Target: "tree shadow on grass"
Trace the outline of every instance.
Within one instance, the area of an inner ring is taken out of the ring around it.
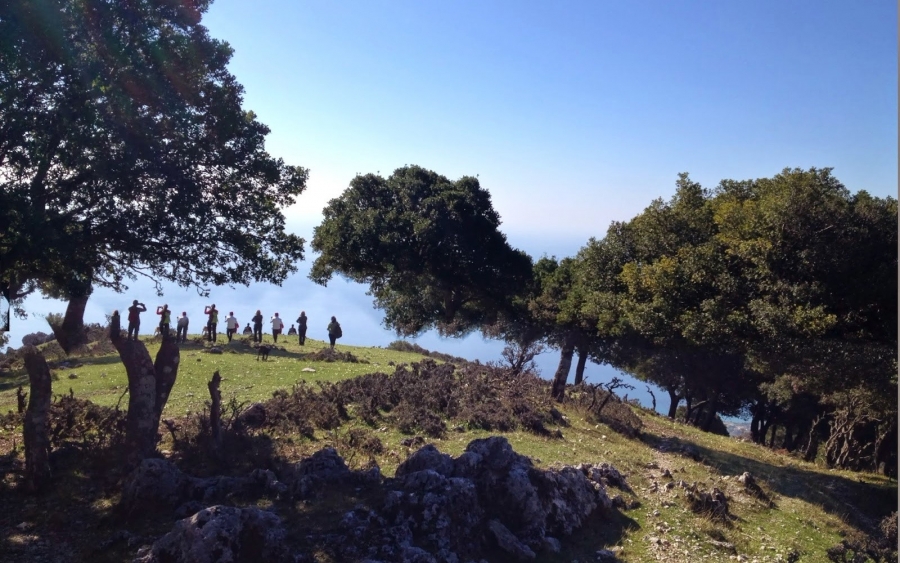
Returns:
[[[762,482],[773,492],[781,496],[799,499],[818,506],[827,512],[837,516],[849,525],[868,533],[874,531],[882,518],[897,510],[897,481],[889,485],[865,482],[861,473],[856,479],[840,475],[807,470],[795,465],[779,466],[748,457],[703,446],[694,442],[673,437],[662,437],[646,432],[641,439],[653,448],[663,452],[686,455],[715,468],[723,475],[740,475],[747,471],[757,480]]]

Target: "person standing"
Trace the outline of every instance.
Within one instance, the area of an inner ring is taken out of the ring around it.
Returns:
[[[171,312],[169,309],[167,304],[165,304],[160,308],[158,308],[157,312],[160,316],[160,320],[159,329],[161,337],[164,339],[168,338],[169,336],[171,317]]]
[[[136,340],[138,336],[140,323],[140,313],[147,310],[146,306],[142,303],[140,303],[135,299],[132,306],[128,308],[129,313],[128,320],[129,321],[128,328],[128,338]]]
[[[342,337],[342,330],[340,325],[333,315],[329,324],[327,328],[331,349],[334,349],[336,341],[336,339]]]
[[[181,317],[177,321],[177,329],[176,340],[178,343],[182,343],[186,342],[187,331],[189,324],[189,320],[187,316],[186,311],[183,311]]]
[[[233,336],[236,332],[239,326],[238,320],[234,317],[233,312],[229,312],[229,315],[226,320],[226,331],[228,342],[231,342]]]
[[[214,303],[212,305],[206,308],[205,312],[208,316],[207,330],[209,341],[215,343],[217,340],[217,334],[218,312]]]
[[[273,339],[276,344],[278,335],[282,332],[284,324],[282,320],[279,315],[277,311],[271,319]]]
[[[297,331],[298,335],[299,343],[302,347],[305,343],[306,334],[307,328],[307,317],[305,311],[301,311],[300,315],[296,322],[297,322]]]
[[[255,343],[262,343],[262,329],[263,317],[260,310],[257,310],[255,316],[251,318],[254,324],[253,329],[253,335]]]

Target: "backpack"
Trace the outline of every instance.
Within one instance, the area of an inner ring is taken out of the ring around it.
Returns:
[[[336,325],[334,333],[335,338],[341,338],[342,336],[342,330],[339,324],[335,323]]]

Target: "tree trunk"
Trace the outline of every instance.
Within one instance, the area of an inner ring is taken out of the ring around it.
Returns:
[[[28,405],[23,423],[26,469],[26,486],[29,491],[37,491],[43,489],[50,479],[49,453],[50,449],[48,430],[48,412],[50,407],[52,394],[50,369],[41,353],[33,346],[25,346],[24,351],[24,364],[29,376],[30,390]]]
[[[23,387],[20,385],[17,389],[16,397],[17,399],[17,412],[21,414],[26,411],[26,401],[28,394],[23,392]]]
[[[790,423],[786,423],[785,426],[784,439],[781,447],[788,451],[793,451],[794,447],[794,432],[795,426]]]
[[[670,405],[669,410],[667,415],[670,419],[674,420],[676,416],[677,409],[679,405],[681,398],[674,389],[665,389],[669,395],[670,399]]]
[[[704,417],[700,423],[700,428],[705,431],[709,431],[715,418],[717,413],[718,399],[714,397],[713,399],[710,399],[704,410]]]
[[[111,339],[118,352],[125,367],[129,385],[129,401],[126,422],[126,441],[132,461],[138,461],[152,455],[155,451],[158,440],[158,430],[161,414],[177,376],[180,354],[177,344],[171,339],[163,340],[154,365],[143,342],[139,340],[130,340],[121,336],[118,317],[114,317],[111,323],[110,332]]]
[[[572,361],[574,350],[574,344],[567,340],[563,345],[561,351],[561,355],[559,364],[555,374],[551,390],[552,397],[559,402],[564,401],[565,388]]]
[[[221,410],[221,394],[220,387],[221,377],[218,371],[215,371],[211,380],[208,384],[208,389],[211,397],[210,414],[210,425],[213,451],[216,456],[219,453],[221,444],[221,422],[220,418]]]
[[[154,415],[158,426],[158,422],[161,417],[163,408],[167,402],[171,390],[175,382],[180,361],[180,350],[173,337],[163,339],[154,364],[154,369],[156,376],[156,394]]]
[[[84,296],[74,297],[69,300],[64,319],[61,326],[51,326],[57,341],[66,354],[68,354],[86,345],[87,341],[83,320],[85,308],[90,295],[90,290]]]
[[[582,383],[588,355],[583,349],[579,348],[578,351],[578,360],[576,366],[575,376],[574,381],[574,385],[578,385]]]

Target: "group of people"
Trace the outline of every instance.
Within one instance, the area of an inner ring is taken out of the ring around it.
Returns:
[[[219,312],[214,304],[205,307],[204,314],[207,318],[207,322],[203,329],[203,336],[211,342],[217,342],[219,317]],[[144,304],[134,300],[132,306],[128,308],[128,338],[137,339],[140,325],[140,313],[148,311]],[[262,343],[264,317],[259,309],[252,318],[253,329],[248,321],[242,335],[252,335],[254,343]],[[164,339],[170,336],[171,314],[167,304],[157,307],[156,314],[161,317],[157,331]],[[296,320],[296,327],[293,323],[286,334],[297,337],[300,345],[305,345],[307,326],[307,317],[304,310]],[[176,342],[181,343],[186,342],[189,323],[187,314],[184,310],[176,322]],[[274,342],[277,343],[278,337],[284,331],[284,322],[277,311],[269,320]],[[327,329],[332,350],[338,338],[342,337],[342,328],[333,315]],[[225,320],[226,337],[230,343],[240,325],[233,312],[229,312],[228,316]]]

